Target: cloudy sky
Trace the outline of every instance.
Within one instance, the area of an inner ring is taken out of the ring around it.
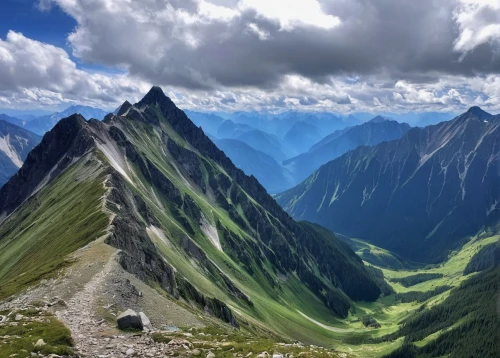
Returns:
[[[78,103],[110,109],[127,99],[133,101],[138,99],[154,84],[161,85],[180,107],[201,110],[274,110],[295,109],[347,113],[352,112],[461,111],[475,104],[494,112],[500,112],[500,0],[140,0],[2,0],[0,6],[0,108],[53,108]]]

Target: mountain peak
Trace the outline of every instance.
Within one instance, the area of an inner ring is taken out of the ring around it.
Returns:
[[[142,99],[139,103],[142,104],[158,104],[163,102],[166,100],[170,101],[170,100],[164,93],[162,89],[158,86],[153,86],[149,91]]]
[[[381,123],[387,121],[388,119],[380,115],[377,116],[368,121],[370,123]]]
[[[132,104],[126,100],[119,108],[117,112],[117,116],[120,116],[127,112],[127,111],[131,106],[132,108]]]
[[[481,120],[489,118],[493,116],[489,113],[483,110],[479,107],[478,106],[474,106],[470,108],[465,114],[472,115],[480,119]]]

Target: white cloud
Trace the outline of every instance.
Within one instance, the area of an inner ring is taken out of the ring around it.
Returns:
[[[210,2],[203,0],[201,0],[198,5],[199,15],[206,18],[211,19],[221,20],[228,21],[241,14],[236,10],[223,6],[216,5]]]
[[[263,41],[269,39],[270,37],[270,33],[259,28],[257,24],[253,23],[249,23],[248,25],[248,29],[250,32],[256,34],[259,39]]]
[[[341,22],[339,18],[330,14],[326,14],[321,7],[321,4],[316,0],[241,0],[237,6],[244,11],[250,9],[254,10],[261,16],[278,21],[282,30],[291,30],[296,27],[302,25],[306,25],[318,27],[325,29],[331,29],[340,25]]]
[[[132,78],[125,74],[119,75],[113,75],[95,72],[89,72],[79,69],[64,50],[55,46],[30,39],[20,33],[9,31],[5,40],[0,39],[0,97],[2,102],[10,106],[40,103],[48,106],[66,101],[78,101],[84,103],[109,106],[115,96],[142,91],[149,87],[145,83]]]
[[[454,17],[460,31],[460,35],[456,40],[454,46],[455,51],[466,53],[473,50],[478,46],[485,43],[490,42],[498,44],[500,40],[500,0],[458,0],[459,3],[454,12]]]
[[[41,0],[40,6],[59,6],[77,22],[77,26],[67,39],[79,63],[93,63],[120,70],[120,74],[101,73],[80,69],[63,49],[35,41],[13,32],[0,42],[0,106],[42,102],[53,104],[76,101],[110,108],[125,99],[136,100],[154,83],[162,86],[181,107],[202,110],[278,110],[290,109],[347,112],[358,111],[461,110],[480,99],[486,108],[498,108],[500,101],[500,81],[494,72],[495,60],[488,48],[475,57],[474,50],[482,44],[497,45],[500,0],[421,0],[413,2],[366,0],[220,0]],[[472,55],[458,61],[462,54]]]

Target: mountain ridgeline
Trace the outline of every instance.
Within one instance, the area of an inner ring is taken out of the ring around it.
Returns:
[[[401,123],[378,116],[368,122],[341,130],[335,132],[324,138],[313,146],[306,152],[283,162],[284,167],[292,173],[296,184],[300,183],[304,180],[322,165],[362,145],[371,146],[390,140],[398,139],[404,135],[411,127],[406,123]]]
[[[245,175],[158,87],[154,87],[138,104],[123,104],[116,115],[110,114],[102,121],[94,120],[86,121],[81,115],[73,115],[60,121],[28,156],[22,168],[0,190],[0,280],[5,283],[0,289],[0,299],[43,278],[64,263],[65,256],[103,235],[108,244],[119,250],[119,262],[124,269],[144,281],[159,286],[172,297],[182,299],[235,326],[246,317],[272,321],[275,328],[286,335],[289,328],[279,324],[280,316],[273,307],[274,303],[291,312],[311,310],[313,306],[345,318],[353,300],[375,301],[381,294],[384,284],[381,273],[366,266],[352,250],[327,230],[312,224],[294,221],[277,203],[254,177]],[[42,221],[35,233],[24,230],[38,220]],[[40,220],[48,213],[53,213],[55,218]],[[76,230],[74,235],[66,235],[67,230]],[[57,247],[54,238],[63,242]],[[74,211],[74,221],[68,221]],[[236,319],[234,307],[240,316]]]
[[[499,224],[500,212],[500,116],[493,116],[474,106],[467,112],[450,121],[423,128],[412,128],[400,139],[381,143],[373,147],[361,146],[324,165],[298,186],[279,195],[277,201],[296,219],[313,221],[341,234],[366,240],[394,252],[407,259],[420,262],[437,262],[446,258],[450,250],[456,249],[469,237],[475,235],[481,230],[494,227]]]

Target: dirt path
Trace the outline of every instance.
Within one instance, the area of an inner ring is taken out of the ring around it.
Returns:
[[[315,320],[301,312],[297,310],[297,312],[310,321],[323,328],[330,331],[340,333],[345,333],[352,332],[355,330],[353,329],[344,329],[326,325],[319,322]]]

